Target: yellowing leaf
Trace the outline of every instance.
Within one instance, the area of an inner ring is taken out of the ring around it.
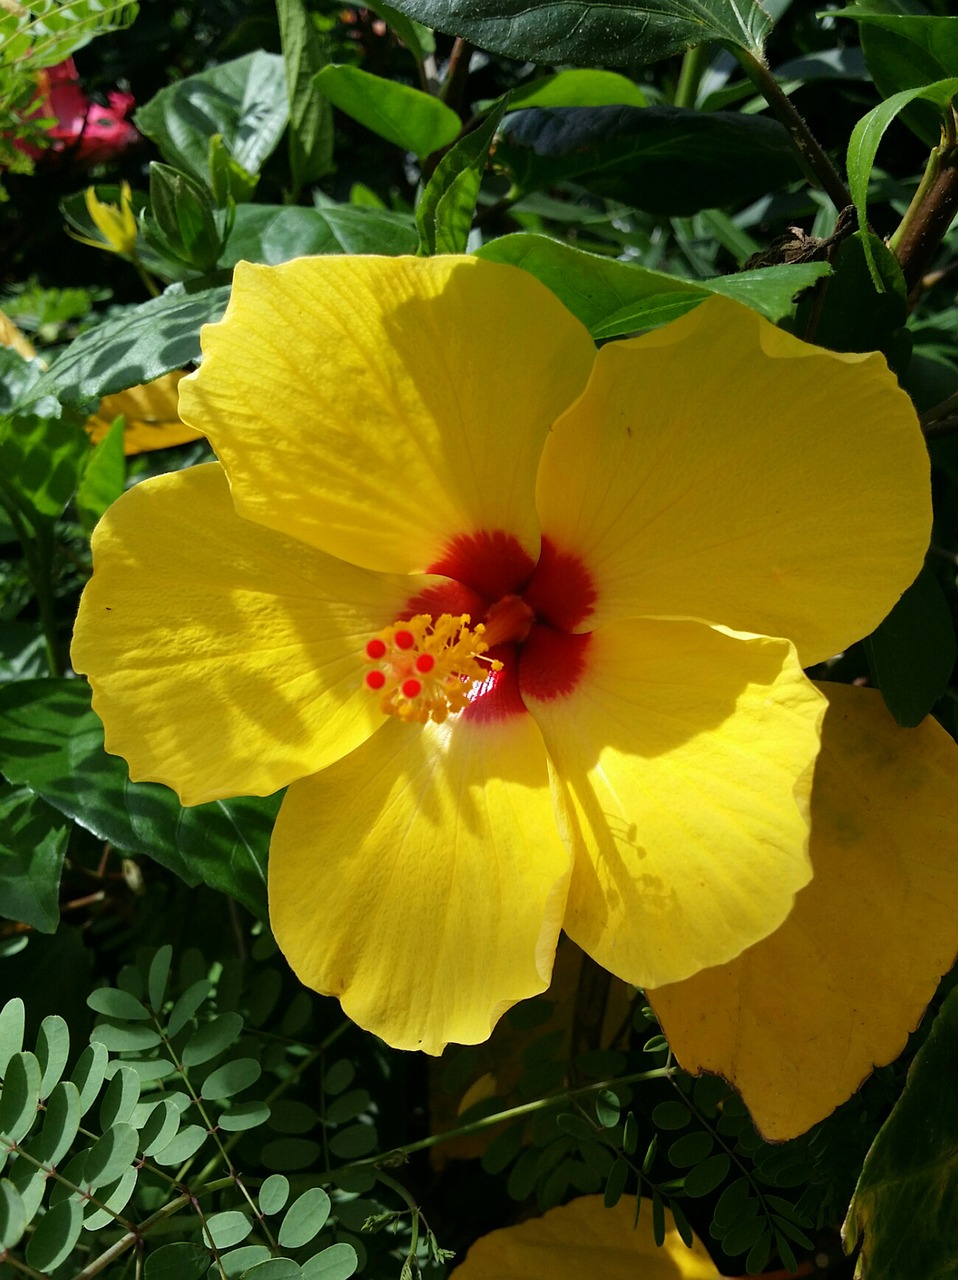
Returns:
[[[104,398],[100,404],[98,412],[87,421],[86,428],[94,445],[105,437],[112,422],[122,414],[125,419],[124,452],[127,456],[185,443],[202,438],[201,433],[183,423],[178,414],[178,384],[186,374],[180,369],[159,377],[153,381]]]
[[[785,923],[772,935],[727,964],[648,994],[679,1062],[690,1072],[712,1071],[725,1077],[739,1088],[759,1130],[769,1139],[782,1140],[801,1134],[847,1099],[874,1067],[889,1063],[899,1054],[958,950],[958,861],[955,857],[955,833],[958,829],[958,747],[930,717],[914,730],[896,725],[876,691],[835,684],[820,685],[829,699],[812,796],[810,853],[815,873]]]
[[[475,1242],[463,1263],[454,1270],[451,1280],[581,1280],[585,1277],[600,1277],[604,1280],[720,1280],[720,1274],[702,1244],[694,1238],[691,1250],[684,1245],[670,1215],[666,1210],[666,1240],[660,1249],[654,1243],[651,1207],[645,1202],[636,1227],[634,1203],[630,1196],[622,1199],[614,1209],[605,1209],[601,1196],[586,1196],[549,1211],[544,1216],[492,1232]]]

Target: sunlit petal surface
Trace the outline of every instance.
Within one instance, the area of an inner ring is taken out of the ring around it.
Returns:
[[[452,539],[484,529],[506,529],[534,556],[538,550],[538,523],[534,507],[535,476],[542,444],[552,422],[584,386],[595,351],[587,332],[543,285],[517,268],[453,256],[428,259],[357,257],[306,257],[274,268],[239,264],[225,320],[203,330],[204,367],[181,387],[181,415],[209,437],[228,473],[238,513],[362,566],[382,571],[426,571]]]
[[[564,929],[600,964],[633,985],[656,986],[733,956],[780,925],[811,872],[806,856],[808,799],[824,701],[800,671],[792,648],[785,641],[734,637],[689,621],[612,623],[592,635],[585,675],[570,695],[542,701],[525,699],[542,730],[555,769],[558,809],[568,817],[576,857]]]
[[[547,988],[568,885],[569,856],[555,829],[542,739],[531,717],[520,714],[491,724],[409,726],[393,719],[362,747],[318,776],[296,783],[287,793],[275,828],[269,863],[270,918],[278,943],[301,979],[316,990],[338,996],[348,1016],[397,1047],[439,1053],[446,1042],[475,1043],[486,1039],[499,1016],[514,1003]]]
[[[95,707],[105,725],[107,749],[128,759],[133,779],[165,782],[188,804],[239,794],[266,794],[341,757],[381,725],[383,718],[362,686],[361,653],[368,635],[395,614],[409,590],[409,580],[367,573],[236,516],[222,469],[214,464],[150,480],[129,491],[112,506],[93,536],[94,574],[81,603],[72,652],[75,668],[91,677]]]
[[[462,1264],[452,1271],[453,1280],[590,1280],[721,1280],[721,1276],[701,1242],[694,1237],[691,1249],[682,1242],[669,1211],[665,1211],[666,1235],[661,1249],[655,1245],[651,1206],[646,1200],[636,1224],[634,1198],[625,1196],[613,1209],[605,1209],[602,1196],[585,1196],[514,1226],[495,1231],[475,1241]]]
[[[544,534],[581,556],[596,581],[598,596],[593,614],[579,629],[628,616],[693,616],[731,628],[792,639],[806,667],[871,632],[917,575],[930,537],[929,463],[914,410],[880,355],[841,355],[804,344],[729,299],[713,298],[679,321],[634,340],[608,344],[601,350],[586,394],[557,425],[544,451],[537,498]]]
[[[676,1055],[687,1070],[718,1072],[738,1086],[758,1128],[770,1139],[786,1139],[802,1133],[851,1096],[874,1066],[897,1058],[958,951],[958,862],[955,857],[958,805],[955,786],[958,746],[931,717],[914,730],[894,723],[877,691],[836,684],[822,684],[829,701],[812,797],[811,857],[815,873],[780,930],[730,963],[648,994]]]

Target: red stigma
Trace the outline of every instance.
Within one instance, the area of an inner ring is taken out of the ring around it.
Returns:
[[[403,682],[401,689],[404,696],[410,699],[417,697],[422,692],[422,685],[420,681],[414,678],[409,678]]]
[[[365,650],[367,658],[374,661],[382,658],[386,652],[386,645],[380,638],[373,638],[368,643]]]
[[[377,691],[382,689],[385,684],[386,678],[383,672],[375,670],[366,674],[365,681],[370,690]]]
[[[415,662],[415,667],[418,672],[425,674],[431,671],[435,665],[435,659],[432,654],[426,653],[422,653],[417,658]]]
[[[407,630],[397,630],[394,635],[394,641],[397,647],[404,650],[412,648],[415,642],[415,638],[411,632]]]

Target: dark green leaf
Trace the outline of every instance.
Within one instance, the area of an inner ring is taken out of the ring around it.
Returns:
[[[608,0],[600,6],[581,0],[392,0],[396,9],[432,28],[465,38],[482,49],[545,65],[570,62],[585,66],[639,67],[711,40],[726,41],[759,54],[772,23],[758,0]]]
[[[12,502],[32,518],[34,513],[51,518],[59,516],[76,489],[84,461],[90,450],[89,441],[82,429],[80,419],[73,413],[61,417],[44,418],[27,414],[0,420],[0,496]],[[30,395],[39,394],[51,374],[47,373],[35,383]]]
[[[832,260],[832,275],[824,284],[821,295],[814,295],[801,303],[796,316],[796,332],[802,333],[810,317],[814,317],[814,342],[833,350],[842,351],[882,350],[891,361],[898,350],[903,326],[907,317],[906,288],[900,266],[895,256],[877,236],[857,232],[842,242]],[[881,288],[877,289],[873,281],[872,271],[878,272]]]
[[[685,1127],[691,1120],[691,1112],[685,1104],[675,1101],[669,1101],[658,1104],[654,1109],[652,1115],[652,1120],[656,1127],[663,1130],[677,1130]]]
[[[203,1025],[192,1035],[185,1045],[181,1055],[183,1063],[188,1069],[211,1060],[235,1042],[243,1031],[244,1023],[242,1016],[234,1012],[229,1012],[220,1015],[211,1022]]]
[[[206,978],[198,980],[190,985],[176,1001],[171,1010],[167,1027],[167,1032],[170,1037],[176,1036],[195,1014],[211,993],[211,983]]]
[[[150,165],[150,200],[152,220],[147,223],[146,234],[158,247],[202,273],[211,270],[216,263],[222,247],[223,238],[214,216],[213,203],[208,187],[176,168],[153,161]]]
[[[58,812],[29,789],[0,783],[0,916],[27,924],[44,933],[54,933],[59,921],[59,885],[70,829]]]
[[[686,1168],[697,1165],[708,1157],[714,1145],[714,1139],[711,1133],[700,1131],[696,1131],[682,1136],[670,1145],[668,1152],[668,1159],[675,1166],[679,1168]]]
[[[49,1274],[60,1265],[71,1253],[79,1237],[83,1223],[83,1214],[80,1202],[69,1198],[50,1208],[37,1222],[26,1248],[26,1261],[33,1269]]]
[[[605,1128],[611,1128],[620,1122],[620,1107],[615,1095],[608,1090],[602,1090],[596,1097],[594,1105],[598,1123]]]
[[[30,1154],[49,1168],[60,1164],[73,1142],[78,1132],[81,1116],[78,1088],[70,1081],[61,1081],[53,1090],[47,1100],[42,1128],[39,1137],[30,1142]]]
[[[364,1089],[356,1089],[343,1094],[338,1097],[327,1106],[325,1116],[327,1123],[335,1125],[340,1125],[355,1118],[370,1108],[371,1098],[369,1092]],[[310,1128],[312,1123],[307,1123],[303,1128]],[[313,1117],[308,1118],[315,1124]]]
[[[60,1080],[68,1059],[70,1039],[68,1025],[61,1016],[53,1014],[44,1018],[39,1029],[36,1047],[36,1055],[41,1069],[40,1100],[45,1100]]]
[[[150,1005],[155,1012],[159,1013],[163,1005],[170,969],[172,954],[172,948],[169,944],[165,944],[156,950],[150,962],[147,987]]]
[[[505,104],[501,102],[478,127],[458,140],[442,158],[425,187],[416,210],[416,220],[420,238],[420,253],[427,255],[438,253],[463,253],[466,249],[480,187],[494,137],[503,115]]]
[[[932,567],[926,564],[916,581],[907,589],[888,616],[865,642],[865,651],[873,681],[881,691],[889,710],[900,725],[913,728],[926,716],[947,688],[956,659],[955,630],[950,608]]]
[[[661,1196],[657,1190],[653,1190],[652,1200],[653,1220],[653,1237],[657,1247],[661,1248],[665,1240],[666,1230],[664,1204]]]
[[[328,1219],[331,1207],[330,1199],[322,1188],[314,1187],[307,1190],[294,1201],[287,1211],[280,1226],[277,1238],[281,1248],[297,1249],[306,1244],[320,1232]]]
[[[285,71],[282,57],[260,50],[167,85],[134,115],[136,126],[156,143],[167,163],[184,169],[200,182],[208,183],[209,141],[215,135],[220,135],[233,158],[250,174],[257,174],[278,143],[288,121],[288,107]]]
[[[284,1138],[268,1143],[262,1150],[262,1162],[266,1168],[291,1172],[311,1167],[322,1155],[322,1151],[318,1143],[300,1138]]]
[[[0,1250],[11,1249],[19,1242],[27,1226],[27,1216],[20,1194],[7,1178],[0,1179]]]
[[[613,1208],[617,1204],[624,1192],[630,1170],[628,1162],[619,1156],[615,1161],[608,1175],[604,1192],[604,1203],[606,1208]]]
[[[425,157],[451,144],[459,135],[461,123],[456,113],[437,98],[420,90],[383,78],[349,65],[327,64],[313,78],[313,85],[338,108],[387,141],[420,157]]]
[[[99,1113],[99,1123],[103,1131],[117,1123],[130,1121],[140,1096],[140,1080],[136,1071],[127,1066],[119,1065],[102,1097]]]
[[[29,1052],[18,1052],[11,1057],[4,1072],[3,1087],[0,1097],[0,1133],[8,1145],[22,1141],[30,1130],[35,1120],[40,1099],[41,1070],[36,1056]]]
[[[202,289],[191,294],[175,284],[160,297],[129,309],[126,313],[78,336],[50,367],[30,393],[34,397],[55,396],[66,404],[81,405],[96,401],[102,397],[152,380],[199,358],[199,329],[203,324],[221,318],[229,296],[229,286]]]
[[[169,1099],[163,1099],[153,1109],[140,1131],[140,1149],[144,1155],[151,1156],[164,1150],[177,1134],[180,1122],[180,1111]]]
[[[766,1221],[764,1216],[757,1216],[742,1222],[738,1222],[723,1238],[722,1245],[725,1252],[733,1256],[749,1251],[760,1239],[766,1231]]]
[[[595,1128],[583,1117],[576,1114],[560,1113],[555,1118],[556,1127],[563,1133],[568,1135],[579,1141],[590,1141],[594,1139]]]
[[[303,0],[276,0],[286,75],[289,109],[289,158],[294,188],[298,190],[331,172],[333,168],[333,120],[329,101],[313,87],[313,77],[329,60],[328,38],[320,34]]]
[[[329,1145],[334,1154],[343,1159],[355,1159],[367,1155],[376,1148],[377,1142],[376,1130],[372,1125],[356,1124],[336,1133],[330,1140]]]
[[[704,113],[689,109],[660,106],[647,108],[619,107],[531,109],[510,114],[502,124],[495,159],[509,170],[518,189],[528,193],[571,180],[596,193],[652,213],[670,216],[690,215],[704,209],[745,202],[782,186],[800,176],[786,129],[777,122],[760,117],[726,112]]]
[[[731,1163],[730,1157],[724,1153],[719,1153],[706,1159],[690,1170],[685,1179],[685,1194],[691,1197],[698,1197],[710,1194],[723,1182],[728,1174]]]
[[[11,781],[29,786],[57,809],[118,848],[148,853],[192,885],[202,880],[231,894],[254,912],[266,917],[265,873],[269,836],[280,798],[223,800],[183,810],[172,791],[157,784],[129,782],[126,763],[102,750],[102,724],[89,706],[90,688],[80,680],[45,680],[22,682],[0,688],[0,768]]]
[[[764,1270],[769,1258],[772,1238],[772,1233],[769,1231],[759,1236],[749,1251],[746,1261],[746,1273],[751,1274],[759,1274]]]
[[[743,1216],[746,1204],[751,1204],[757,1213],[758,1202],[751,1199],[749,1178],[741,1176],[724,1189],[715,1206],[713,1213],[713,1224],[721,1236]],[[748,1216],[754,1216],[751,1211]]]
[[[861,1245],[859,1268],[871,1280],[897,1280],[898,1276],[920,1277],[924,1280],[950,1280],[958,1271],[958,1093],[953,1089],[954,1065],[958,1058],[958,989],[948,995],[910,1069],[903,1093],[869,1149],[842,1231],[847,1252]]]
[[[209,1266],[210,1256],[208,1249],[199,1244],[190,1242],[175,1242],[147,1252],[144,1270],[144,1280],[199,1280]]]
[[[414,252],[416,245],[416,234],[408,217],[383,210],[346,205],[329,204],[315,209],[288,206],[244,205],[237,208],[233,229],[221,259],[223,265],[231,266],[241,260],[274,264],[305,255],[351,253],[377,253],[391,256]]]

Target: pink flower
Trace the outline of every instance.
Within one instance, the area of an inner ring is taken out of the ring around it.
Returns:
[[[56,123],[47,131],[52,144],[47,150],[55,152],[69,152],[81,165],[90,166],[114,159],[139,140],[140,134],[126,117],[134,105],[133,94],[116,91],[108,93],[109,106],[103,106],[91,100],[81,87],[75,63],[70,57],[56,66],[40,71],[38,75],[38,96],[31,117],[55,117]],[[36,160],[43,152],[29,143],[18,140],[16,146]]]

